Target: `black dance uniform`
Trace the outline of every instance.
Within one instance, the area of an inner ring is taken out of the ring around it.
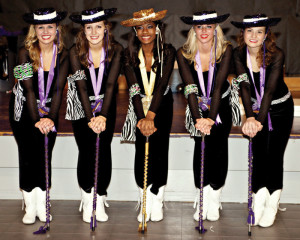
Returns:
[[[205,136],[204,186],[210,184],[213,189],[217,190],[225,184],[228,168],[228,139],[232,123],[232,114],[231,107],[229,103],[229,98],[228,89],[230,85],[227,79],[230,68],[232,56],[232,46],[228,45],[220,63],[216,63],[215,78],[212,84],[212,88],[210,96],[212,96],[210,110],[202,111],[203,117],[216,121],[217,115],[219,114],[222,123],[216,124],[212,127],[210,135]],[[196,84],[198,89],[199,95],[203,95],[199,82],[197,72],[194,67],[194,62],[190,63],[182,54],[182,47],[177,52],[178,64],[181,76],[185,85]],[[194,137],[195,142],[193,167],[194,171],[194,181],[197,188],[200,188],[200,173],[201,151],[201,137]],[[193,93],[188,95],[188,102],[194,122],[196,123],[196,119],[201,118],[199,110],[197,97],[195,93]],[[208,71],[202,73],[203,75],[205,88],[206,90],[208,79]],[[222,94],[227,95],[222,98]]]
[[[253,190],[255,193],[261,188],[266,187],[271,194],[275,191],[283,188],[283,159],[284,153],[289,137],[293,122],[294,106],[293,100],[284,81],[284,54],[282,50],[277,47],[272,60],[266,69],[265,87],[260,109],[258,114],[255,114],[252,109],[252,102],[251,98],[256,99],[255,91],[247,63],[247,56],[246,47],[241,49],[237,47],[234,51],[234,58],[237,75],[246,73],[249,79],[250,85],[244,81],[240,84],[243,103],[245,109],[246,117],[255,117],[263,125],[263,129],[253,138],[253,176],[252,180]],[[253,72],[254,79],[257,90],[260,94],[260,73]],[[268,111],[270,114],[273,130],[269,132],[268,123]],[[278,104],[271,102],[275,100],[280,100]]]
[[[19,174],[20,188],[25,191],[29,192],[36,187],[42,188],[43,192],[46,188],[45,179],[45,158],[44,135],[33,125],[41,119],[38,112],[37,101],[39,98],[38,72],[34,72],[33,77],[27,80],[20,81],[21,86],[24,90],[24,96],[26,97],[26,101],[24,102],[20,120],[15,122],[14,115],[15,94],[12,94],[9,107],[10,113],[9,112],[10,123],[18,146],[19,158]],[[57,77],[57,65],[54,69],[54,74],[53,81],[47,98],[52,100],[45,105],[50,108],[49,114],[44,116],[44,118],[50,118],[54,123],[57,130],[58,124],[58,118],[61,102],[63,90],[66,82],[69,64],[68,52],[64,49],[59,55],[59,77]],[[50,185],[51,187],[51,156],[57,133],[51,131],[48,135],[48,148]],[[29,56],[29,52],[24,47],[20,49],[17,62],[18,65],[28,62],[32,62]],[[48,75],[49,71],[44,71],[44,87],[46,90]]]
[[[164,44],[164,56],[163,73],[162,78],[160,75],[161,71],[160,64],[158,64],[153,92],[153,98],[149,110],[156,114],[154,121],[154,124],[157,129],[157,131],[149,137],[149,154],[148,177],[147,183],[149,187],[152,183],[151,192],[157,194],[160,187],[166,185],[168,172],[168,161],[169,139],[171,129],[173,113],[173,99],[171,89],[166,93],[168,87],[169,81],[174,65],[176,51],[173,46],[169,44]],[[136,139],[135,146],[136,150],[135,157],[135,177],[137,184],[140,188],[143,188],[144,174],[145,142],[145,136],[141,134],[140,130],[136,127]],[[141,89],[141,94],[145,94],[139,63],[136,67],[131,62],[129,49],[127,48],[124,52],[124,70],[129,88],[134,84],[138,83]],[[135,95],[132,99],[136,115],[138,121],[145,118],[141,99],[141,95]],[[154,51],[154,56],[157,54]]]
[[[87,80],[77,80],[76,83],[80,99],[85,115],[85,117],[78,120],[72,121],[72,124],[76,142],[79,150],[77,172],[79,186],[86,192],[90,193],[91,189],[94,185],[96,139],[97,135],[92,129],[87,126],[93,116],[91,104],[89,97],[94,96],[94,92],[89,69],[85,67],[80,63],[75,45],[70,50],[70,62],[73,74],[79,70],[84,70]],[[106,130],[100,133],[99,156],[98,179],[98,186],[97,193],[100,195],[107,195],[107,189],[111,179],[112,164],[111,157],[111,144],[115,127],[116,113],[116,83],[120,72],[121,64],[121,57],[123,48],[120,44],[116,44],[112,49],[113,55],[108,67],[104,72],[100,94],[98,95],[104,94],[103,104],[100,112],[96,113],[96,117],[100,115],[106,117]],[[99,68],[95,68],[96,79],[98,78]]]

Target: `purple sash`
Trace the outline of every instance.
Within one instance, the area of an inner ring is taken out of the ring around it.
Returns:
[[[265,80],[265,69],[262,65],[260,68],[260,94],[259,94],[255,84],[254,79],[252,67],[250,56],[248,48],[247,49],[247,58],[249,66],[249,70],[254,87],[256,95],[257,102],[252,105],[252,107],[253,111],[257,111],[259,112],[261,104],[262,99],[264,94]],[[270,117],[270,114],[268,111],[268,125],[269,131],[273,131],[271,119]]]
[[[39,116],[42,117],[48,114],[50,110],[49,107],[46,107],[46,103],[50,90],[53,81],[54,75],[55,60],[56,52],[57,48],[55,43],[53,43],[53,54],[51,63],[48,75],[47,82],[46,90],[45,92],[44,81],[44,77],[43,62],[42,53],[40,53],[40,66],[38,69],[38,80],[39,94],[39,98],[40,102],[38,104],[38,108]],[[51,131],[56,132],[55,126],[54,126]]]
[[[210,108],[211,100],[210,96],[212,85],[213,78],[214,72],[214,65],[213,67],[211,63],[212,55],[212,49],[211,49],[209,65],[208,79],[206,92],[205,89],[204,81],[201,63],[200,54],[198,50],[195,57],[195,58],[197,66],[197,73],[200,87],[202,91],[203,95],[204,96],[201,96],[199,104],[200,108],[204,111],[208,110]],[[216,125],[220,123],[222,123],[220,117],[218,113],[216,120]]]
[[[55,60],[56,52],[56,44],[53,44],[53,54],[47,81],[46,91],[45,92],[44,85],[44,77],[43,62],[42,53],[40,53],[40,66],[38,69],[38,79],[39,95],[39,99],[40,101],[38,105],[38,109],[40,117],[43,117],[44,115],[48,115],[49,111],[49,109],[50,108],[46,107],[46,103],[49,93],[53,81],[54,73]]]
[[[103,47],[102,48],[100,63],[99,68],[98,76],[97,80],[96,77],[95,70],[92,58],[91,50],[89,48],[89,61],[90,65],[89,70],[91,78],[93,88],[95,99],[95,101],[91,103],[91,106],[94,117],[96,113],[101,111],[102,106],[103,102],[103,99],[100,99],[99,96],[101,89],[102,84],[103,76],[105,65],[105,51]]]

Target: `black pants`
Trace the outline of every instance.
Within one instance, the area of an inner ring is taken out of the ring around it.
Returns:
[[[9,118],[11,127],[16,141],[18,146],[19,164],[19,184],[21,189],[29,192],[36,187],[40,187],[43,191],[46,190],[45,167],[45,137],[34,125],[30,117],[26,105],[25,101],[20,121],[14,121],[14,100],[15,96],[13,93],[11,96],[9,108]],[[48,158],[49,180],[49,184],[51,187],[51,166],[52,152],[57,134],[52,132],[48,133]],[[55,125],[57,129],[57,121],[55,121]]]
[[[154,122],[157,131],[149,137],[149,152],[148,173],[147,186],[152,184],[151,191],[155,194],[157,194],[160,187],[166,185],[167,181],[168,171],[168,162],[169,140],[172,122],[173,112],[173,103],[172,94],[169,92],[169,96],[165,96],[167,102],[164,102],[161,106],[156,115]],[[136,139],[135,146],[136,150],[135,155],[135,177],[137,185],[141,188],[143,188],[144,176],[145,143],[146,138],[141,133],[137,127],[136,132]]]
[[[215,191],[222,187],[225,183],[226,178],[228,169],[228,139],[231,128],[232,122],[231,109],[229,105],[229,97],[224,98],[226,99],[222,99],[219,112],[222,123],[212,127],[210,135],[205,136],[204,164],[204,186],[209,184]],[[201,145],[202,137],[194,137],[195,142],[194,155],[193,167],[194,173],[194,180],[196,188],[200,188],[200,167],[202,150],[201,149]],[[209,112],[203,112],[203,117],[207,117]]]
[[[92,131],[88,126],[88,123],[86,118],[78,120],[72,122],[73,129],[76,142],[79,150],[77,170],[77,174],[79,186],[86,192],[90,193],[91,189],[94,185],[95,167],[96,145],[96,140],[97,134]],[[106,130],[100,134],[98,174],[97,191],[98,195],[107,195],[107,189],[111,179],[112,166],[111,151],[111,145],[115,124],[115,105],[113,111],[110,111],[110,115],[107,117],[106,126]]]
[[[292,126],[294,117],[294,106],[292,96],[286,102],[274,105],[271,106],[271,112],[270,110],[273,131],[268,131],[268,118],[266,118],[263,128],[253,139],[253,169],[252,188],[255,193],[261,188],[265,187],[269,190],[270,194],[279,189],[282,189],[283,185],[283,160],[284,154]]]

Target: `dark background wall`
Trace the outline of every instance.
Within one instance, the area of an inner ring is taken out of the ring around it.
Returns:
[[[132,17],[132,13],[139,10],[152,7],[157,11],[167,9],[168,11],[166,18],[162,21],[166,24],[166,41],[172,43],[177,49],[185,42],[185,34],[189,30],[189,26],[184,24],[178,17],[192,15],[195,11],[210,10],[216,10],[219,15],[227,13],[231,14],[230,19],[221,25],[227,38],[236,46],[235,38],[239,31],[229,23],[233,20],[241,21],[246,14],[264,13],[271,17],[281,17],[282,19],[278,25],[272,28],[277,37],[277,45],[285,51],[286,55],[286,74],[290,76],[296,75],[300,75],[300,59],[299,55],[300,51],[300,0],[0,0],[0,24],[10,31],[16,31],[28,26],[22,19],[22,14],[26,12],[30,12],[38,8],[51,6],[57,9],[58,11],[79,12],[84,9],[100,6],[107,8],[114,7],[118,8],[117,14],[111,18],[114,26],[113,31],[116,39],[126,48],[127,42],[127,33],[131,30],[120,25],[119,22]],[[66,28],[68,34],[65,39],[66,44],[69,48],[73,43],[76,30],[79,26],[66,19],[62,23]],[[22,45],[22,38],[20,36],[18,45]]]

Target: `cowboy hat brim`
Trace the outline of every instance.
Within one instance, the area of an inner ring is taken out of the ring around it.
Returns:
[[[231,21],[231,24],[238,28],[242,28],[257,27],[263,26],[266,27],[274,26],[278,24],[281,20],[281,18],[269,18],[267,19],[258,21],[250,22],[241,22]]]
[[[61,21],[67,16],[67,12],[57,12],[57,16],[54,18],[50,19],[46,19],[42,20],[34,19],[34,14],[32,13],[27,13],[23,15],[23,20],[28,23],[31,24],[44,24],[53,23],[57,23]]]
[[[117,8],[111,8],[109,9],[104,9],[104,15],[97,17],[89,19],[82,19],[82,15],[80,14],[72,14],[70,17],[69,15],[70,20],[76,23],[82,24],[91,23],[102,21],[114,15],[117,10]]]
[[[121,24],[122,25],[126,27],[132,27],[136,26],[141,25],[144,23],[148,22],[152,22],[157,21],[162,19],[166,16],[167,10],[163,10],[156,13],[155,12],[155,16],[151,17],[147,17],[137,18],[133,18],[126,20],[122,21]]]
[[[193,17],[187,17],[183,16],[179,18],[183,21],[183,22],[187,24],[194,25],[211,24],[215,24],[223,22],[231,15],[229,14],[223,14],[225,15],[221,15],[214,18],[211,18],[199,20],[193,20]]]

